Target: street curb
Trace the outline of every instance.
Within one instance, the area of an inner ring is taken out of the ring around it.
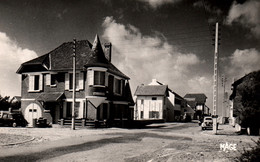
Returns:
[[[32,137],[31,139],[20,142],[12,143],[4,144],[0,144],[0,146],[8,146],[21,144],[33,141],[34,139],[35,141],[35,137]]]

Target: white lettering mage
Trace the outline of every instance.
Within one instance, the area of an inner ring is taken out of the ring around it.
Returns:
[[[237,150],[236,147],[237,144],[231,144],[230,142],[230,144],[227,142],[223,144],[220,144],[220,150],[223,151],[228,151],[228,150],[232,151],[236,151]]]

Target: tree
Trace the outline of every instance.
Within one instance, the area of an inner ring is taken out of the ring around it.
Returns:
[[[238,84],[236,86],[236,91],[234,101],[234,116],[236,116],[241,126],[247,128],[247,127],[254,128],[260,128],[260,77],[260,71],[256,71],[258,72],[253,72],[240,79]]]
[[[2,97],[0,94],[0,110],[8,110],[10,106],[9,98],[11,97],[8,96]]]

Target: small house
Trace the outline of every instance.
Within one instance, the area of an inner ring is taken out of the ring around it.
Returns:
[[[145,85],[138,86],[135,93],[136,98],[135,113],[135,120],[150,120],[157,119],[167,121],[180,121],[181,119],[184,114],[185,101],[182,97],[170,89],[169,90],[168,85],[165,85],[155,79],[153,79],[151,83],[145,86]]]

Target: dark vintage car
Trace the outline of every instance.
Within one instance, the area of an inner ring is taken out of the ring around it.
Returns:
[[[4,112],[0,114],[0,125],[3,126],[10,126],[14,127],[19,126],[25,127],[27,125],[27,121],[24,118],[22,114],[18,113],[17,113]]]

